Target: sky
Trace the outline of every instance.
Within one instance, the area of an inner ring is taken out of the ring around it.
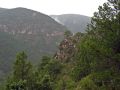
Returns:
[[[89,16],[93,16],[93,14],[96,10],[97,11],[99,5],[101,5],[108,0],[0,0],[0,7],[3,8],[11,8],[22,7],[38,11],[45,14],[49,15],[53,15],[68,14],[79,14]]]

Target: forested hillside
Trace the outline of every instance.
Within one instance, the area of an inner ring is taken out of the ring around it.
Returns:
[[[87,29],[87,33],[81,33],[79,32],[73,35],[70,31],[66,31],[64,34],[64,40],[59,44],[58,49],[54,56],[48,57],[50,56],[43,56],[39,63],[36,66],[29,62],[27,56],[25,52],[21,52],[16,55],[16,60],[13,65],[13,68],[11,72],[8,77],[8,79],[7,77],[4,84],[3,82],[0,89],[3,90],[120,90],[120,1],[118,0],[108,0],[108,2],[103,4],[103,6],[98,7],[98,12],[95,12],[94,15],[91,20],[91,24],[89,24]]]
[[[43,14],[39,12],[24,8],[5,9],[1,8],[0,11],[0,75],[5,74],[9,72],[15,59],[15,56],[17,52],[24,51],[28,54],[28,59],[33,63],[38,63],[39,59],[44,55],[53,55],[54,53],[57,49],[58,44],[63,38],[64,31],[68,30],[67,29],[66,27],[58,23],[50,17],[47,15]]]

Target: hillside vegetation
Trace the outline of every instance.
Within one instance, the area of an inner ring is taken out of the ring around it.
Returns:
[[[50,17],[47,15],[29,9],[23,8],[5,9],[1,8],[0,11],[0,63],[0,72],[3,74],[5,74],[9,72],[15,59],[15,56],[17,52],[25,51],[28,55],[28,57],[31,62],[36,64],[40,58],[44,55],[53,55],[55,51],[56,52],[58,44],[63,38],[64,31],[68,30],[67,29],[66,27],[58,23]]]

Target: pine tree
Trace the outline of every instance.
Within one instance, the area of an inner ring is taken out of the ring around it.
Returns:
[[[88,81],[93,82],[94,86],[96,86],[101,90],[119,90],[120,86],[120,1],[118,0],[108,0],[108,2],[103,4],[103,6],[101,6],[97,9],[100,11],[94,13],[94,15],[92,18],[91,24],[88,25],[88,29],[87,33],[84,37],[80,43],[78,47],[78,52],[76,56],[77,61],[78,65],[77,65],[74,70],[73,68],[74,74],[73,76],[79,81],[80,79],[82,86],[85,81],[87,84],[90,82],[87,82],[86,81]],[[90,89],[91,87],[92,86],[87,87]],[[85,90],[89,90],[87,89],[82,89]],[[84,86],[83,88],[85,88]]]
[[[25,52],[20,52],[22,53],[18,53],[16,57],[16,60],[14,64],[13,70],[12,77],[10,77],[7,87],[7,88],[11,90],[11,89],[18,90],[33,90],[34,84],[33,85],[34,82],[33,73],[32,69],[33,71],[31,63],[27,61],[27,54],[26,56]]]

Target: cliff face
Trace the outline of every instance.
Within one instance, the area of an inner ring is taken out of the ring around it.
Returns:
[[[64,60],[68,61],[66,60],[70,59],[70,57],[74,55],[75,48],[75,44],[71,41],[73,40],[67,39],[65,39],[60,43],[59,48],[59,49],[55,55],[55,59],[62,60],[60,61]]]
[[[80,42],[80,41],[84,34],[83,34],[79,32],[79,33],[74,34],[76,35],[72,35],[68,37],[67,37],[60,43],[58,49],[59,47],[59,49],[54,56],[54,58],[61,61],[62,62],[69,62],[67,61],[72,60],[72,58],[75,54],[77,51],[77,46]]]

